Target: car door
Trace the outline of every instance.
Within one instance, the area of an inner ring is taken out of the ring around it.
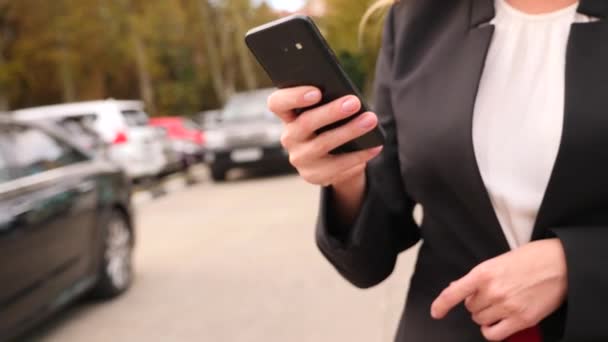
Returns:
[[[94,231],[96,199],[94,179],[87,170],[91,163],[83,154],[44,131],[34,127],[17,125],[2,125],[0,129],[0,142],[10,178],[0,185],[2,215],[0,219],[0,250],[2,254],[0,261],[0,336],[4,336],[3,331],[16,330],[25,325],[38,314],[43,314],[62,302],[62,294],[84,275],[90,262],[87,253],[91,248],[91,238]]]

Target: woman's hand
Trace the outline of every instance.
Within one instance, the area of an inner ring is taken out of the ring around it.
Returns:
[[[318,103],[321,99],[321,92],[313,87],[298,87],[275,91],[268,100],[268,106],[285,124],[285,130],[281,140],[283,146],[289,153],[291,163],[305,180],[315,185],[328,186],[348,181],[354,178],[363,176],[367,162],[379,154],[381,148],[376,148],[364,151],[337,156],[328,154],[334,149],[374,129],[378,123],[376,115],[372,113],[365,113],[347,124],[316,136],[315,131],[328,125],[351,116],[360,110],[361,104],[356,96],[347,96],[328,104],[308,111],[296,116],[294,110],[302,108],[306,108]]]
[[[360,110],[361,104],[356,96],[347,96],[330,103],[305,112],[296,116],[294,110],[309,107],[319,102],[322,96],[320,91],[313,87],[297,87],[277,91],[268,98],[268,107],[286,124],[281,143],[288,152],[291,164],[295,167],[303,179],[314,185],[332,186],[334,197],[333,206],[341,223],[347,226],[354,221],[362,204],[366,185],[365,170],[367,162],[381,153],[382,147],[337,156],[329,154],[332,150],[374,129],[379,124],[375,114],[367,112],[342,126],[318,135],[314,131],[351,116]]]
[[[463,301],[470,312],[474,321],[481,326],[482,335],[490,341],[502,341],[518,332],[534,326],[559,308],[565,299],[567,291],[567,270],[565,256],[562,244],[558,239],[549,239],[530,243],[520,248],[484,262],[472,270],[469,274],[454,282],[442,292],[432,305],[431,314],[436,320],[445,317],[450,310]]]

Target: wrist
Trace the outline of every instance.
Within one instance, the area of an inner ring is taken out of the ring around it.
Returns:
[[[355,188],[359,188],[364,187],[366,181],[365,178],[366,177],[365,172],[365,168],[361,172],[354,175],[350,177],[334,182],[331,186],[336,192],[347,192]]]
[[[365,171],[361,172],[361,173],[332,185],[334,203],[334,207],[339,220],[342,224],[349,225],[354,222],[361,208],[365,194],[366,184],[366,178]]]

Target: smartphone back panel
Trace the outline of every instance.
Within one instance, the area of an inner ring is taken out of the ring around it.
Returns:
[[[273,22],[250,31],[247,35],[246,42],[252,52],[266,71],[276,87],[283,88],[306,85],[317,86],[323,93],[323,100],[314,107],[328,103],[334,100],[347,95],[355,95],[362,99],[362,97],[341,68],[335,56],[310,18],[296,15]],[[333,153],[341,153],[357,151],[384,144],[384,136],[379,128],[339,148]],[[318,133],[343,125],[352,118],[368,110],[367,106],[364,102],[361,111],[350,118],[336,123],[322,129]]]

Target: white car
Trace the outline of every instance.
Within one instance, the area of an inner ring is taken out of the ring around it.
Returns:
[[[126,101],[109,99],[105,100],[63,104],[23,109],[14,112],[14,118],[23,121],[50,121],[60,124],[66,120],[79,122],[95,131],[108,146],[108,156],[123,169],[130,178],[135,181],[157,176],[165,170],[168,164],[159,130],[148,125],[148,116],[141,101]]]

